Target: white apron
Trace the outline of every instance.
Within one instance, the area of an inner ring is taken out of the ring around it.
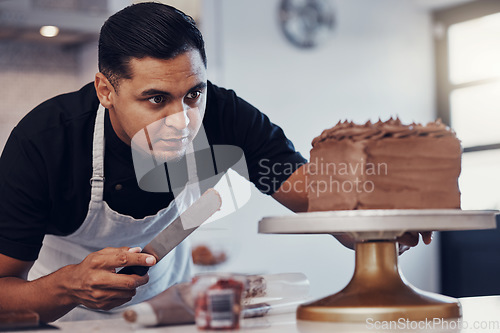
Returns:
[[[87,215],[83,223],[73,234],[66,236],[45,235],[39,256],[29,273],[28,279],[32,280],[49,274],[67,265],[80,263],[88,254],[98,251],[106,247],[138,246],[142,248],[156,235],[175,219],[179,214],[185,210],[200,196],[199,187],[195,186],[186,188],[172,201],[168,207],[161,210],[154,216],[148,216],[142,219],[135,219],[112,210],[103,199],[104,177],[104,121],[105,109],[100,105],[96,116],[93,141],[93,175],[91,181],[91,198]],[[192,264],[190,247],[187,241],[183,241],[165,257],[149,270],[149,282],[145,285],[137,288],[137,292],[131,301],[115,309],[120,309],[146,300],[158,294],[176,283],[190,280]],[[80,305],[60,320],[72,320],[95,319],[110,316],[106,312],[90,310]],[[191,184],[196,183],[196,163],[188,163],[188,172]],[[187,151],[193,151],[192,144]]]

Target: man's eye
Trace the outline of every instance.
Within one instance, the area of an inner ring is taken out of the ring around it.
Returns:
[[[195,91],[188,93],[186,97],[189,99],[197,99],[201,94],[201,92],[199,91]]]
[[[154,104],[159,104],[163,102],[164,102],[165,98],[163,96],[157,95],[159,96],[155,96],[147,100],[150,102]]]

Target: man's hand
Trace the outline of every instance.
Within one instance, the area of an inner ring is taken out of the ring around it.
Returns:
[[[0,254],[0,303],[3,311],[11,311],[30,310],[38,313],[42,322],[50,322],[59,318],[78,305],[82,304],[90,308],[107,310],[123,304],[130,300],[135,294],[136,288],[148,282],[148,276],[124,275],[115,273],[116,268],[133,265],[153,266],[156,261],[151,255],[140,253],[140,248],[107,248],[89,255],[79,264],[65,266],[50,274],[31,281],[26,281],[26,276],[33,263],[19,260]]]
[[[133,248],[124,247],[120,248],[106,248],[100,251],[89,254],[80,264],[67,266],[63,269],[66,274],[66,282],[64,286],[75,305],[81,304],[89,308],[95,309],[108,310],[123,304],[132,299],[136,292],[136,288],[148,282],[149,276],[127,275],[116,274],[116,268],[128,266],[151,266],[156,263],[156,259],[151,255],[140,253],[141,248]]]
[[[431,243],[432,239],[432,232],[406,232],[401,236],[396,239],[399,245],[399,249],[398,250],[400,255],[412,247],[415,247],[419,242],[419,235],[422,235],[423,242],[427,245]],[[354,239],[350,235],[346,234],[342,234],[338,235],[334,235],[339,242],[350,249],[354,249]]]
[[[399,255],[403,254],[404,252],[408,250],[412,247],[415,247],[419,242],[419,233],[422,237],[423,242],[427,245],[431,243],[432,239],[432,234],[431,230],[426,232],[407,232],[401,236],[397,238],[397,240],[399,244]]]

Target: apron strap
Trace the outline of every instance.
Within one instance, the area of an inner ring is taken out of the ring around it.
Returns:
[[[104,182],[104,155],[105,149],[104,126],[104,122],[105,110],[103,106],[99,105],[96,118],[94,129],[93,141],[92,162],[93,169],[92,178],[90,179],[91,189],[91,202],[100,202],[103,200]]]

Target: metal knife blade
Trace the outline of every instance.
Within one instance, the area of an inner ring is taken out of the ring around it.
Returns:
[[[194,231],[204,222],[220,209],[222,203],[220,195],[215,189],[212,188],[207,190],[204,194],[189,207],[145,246],[141,253],[147,253],[155,256],[157,262],[165,256]],[[150,267],[147,266],[127,266],[120,270],[117,274],[130,274],[145,275]]]

